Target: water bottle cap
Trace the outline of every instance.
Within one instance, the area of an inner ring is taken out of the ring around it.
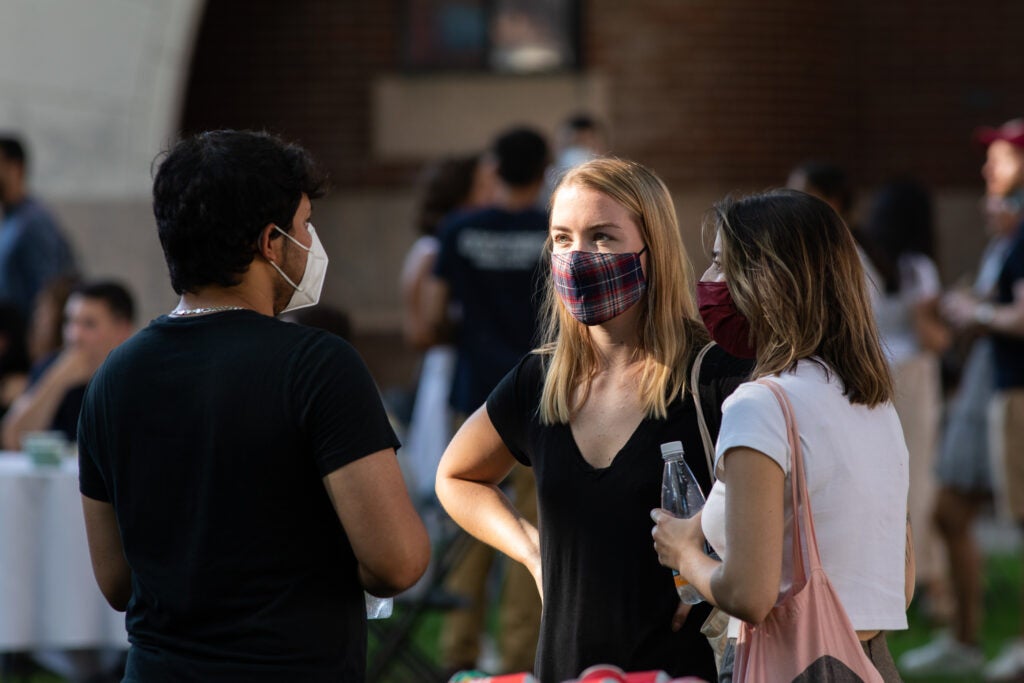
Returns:
[[[684,455],[684,450],[681,441],[673,441],[671,442],[663,443],[660,447],[663,460],[677,459]]]

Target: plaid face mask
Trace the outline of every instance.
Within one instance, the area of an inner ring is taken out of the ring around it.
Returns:
[[[639,256],[646,251],[646,246],[638,253],[608,253],[573,251],[566,253],[552,253],[552,274],[556,293],[573,317],[588,326],[603,323],[617,316],[639,301],[646,290],[646,282]]]

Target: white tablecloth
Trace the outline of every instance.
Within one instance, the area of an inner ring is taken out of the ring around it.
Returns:
[[[90,563],[79,491],[77,462],[71,459],[53,467],[36,467],[25,455],[0,451],[0,651],[52,648],[128,647],[123,615],[110,608],[97,587]]]

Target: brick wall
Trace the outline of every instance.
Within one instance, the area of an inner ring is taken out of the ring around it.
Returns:
[[[665,178],[678,203],[684,238],[701,270],[700,215],[713,199],[730,190],[753,190],[781,184],[793,164],[808,158],[829,158],[846,166],[863,199],[874,185],[896,172],[913,174],[937,190],[940,264],[948,281],[975,265],[982,241],[973,200],[981,191],[982,150],[969,142],[972,128],[1024,114],[1024,58],[1018,34],[1024,23],[1024,3],[1017,0],[714,0],[583,0],[581,39],[587,76],[599,85],[597,100],[611,128],[614,153],[647,163]],[[208,0],[196,47],[181,125],[186,131],[225,126],[267,128],[306,145],[329,171],[337,190],[318,209],[325,241],[337,246],[326,299],[351,311],[357,333],[377,336],[361,348],[384,385],[409,376],[407,367],[396,366],[394,348],[383,352],[382,335],[397,335],[400,312],[396,281],[403,253],[412,239],[412,183],[418,169],[432,154],[398,158],[375,152],[375,87],[397,74],[413,84],[422,107],[410,107],[409,118],[429,108],[431,75],[400,73],[403,0],[358,3],[353,0]],[[494,76],[516,102],[533,97],[540,112],[530,123],[548,128],[555,115],[549,79]],[[455,132],[480,140],[480,131],[502,128],[507,107],[489,101],[470,111],[476,133],[454,123]],[[595,91],[567,78],[561,106],[591,102]],[[459,76],[449,74],[435,86],[449,104]],[[482,88],[479,73],[461,85],[465,88]]]
[[[701,183],[759,186],[783,181],[788,167],[806,157],[828,157],[844,163],[859,183],[870,186],[896,171],[914,173],[933,185],[978,185],[979,151],[968,143],[971,129],[982,122],[998,122],[1024,111],[1024,90],[1018,87],[1024,74],[1024,58],[1018,47],[1024,4],[1011,2],[907,1],[822,2],[814,0],[697,0],[690,2],[647,0],[626,3],[603,0],[587,5],[588,63],[609,72],[613,119],[621,152],[645,160],[660,170],[673,185]]]
[[[652,164],[674,187],[693,185],[760,187],[783,181],[789,166],[807,157],[829,157],[845,164],[859,183],[870,186],[894,171],[912,172],[935,186],[977,185],[980,151],[968,144],[970,129],[1024,112],[1024,54],[1019,49],[1019,27],[1024,25],[1024,3],[1014,1],[816,0],[592,0],[583,2],[582,42],[586,67],[605,76],[609,86],[609,116],[617,152]],[[331,171],[337,185],[386,187],[407,184],[416,163],[385,163],[372,155],[370,89],[374,76],[399,70],[402,2],[231,0],[209,0],[198,41],[183,123],[190,130],[221,126],[267,127],[306,143]]]
[[[406,184],[413,174],[408,166],[380,163],[371,154],[370,86],[373,74],[394,69],[399,47],[398,1],[358,2],[343,0],[305,0],[289,3],[272,0],[209,0],[197,39],[190,82],[183,113],[182,129],[192,131],[224,127],[267,129],[305,145],[329,171],[335,187]]]

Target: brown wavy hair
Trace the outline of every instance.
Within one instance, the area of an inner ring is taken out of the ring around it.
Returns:
[[[721,266],[737,308],[749,319],[758,354],[753,377],[776,375],[794,368],[800,359],[814,359],[839,377],[849,401],[873,407],[892,399],[894,384],[882,350],[867,287],[865,274],[850,229],[828,204],[814,196],[791,190],[775,190],[738,199],[729,197],[718,203],[705,219],[705,233],[721,235]]]

